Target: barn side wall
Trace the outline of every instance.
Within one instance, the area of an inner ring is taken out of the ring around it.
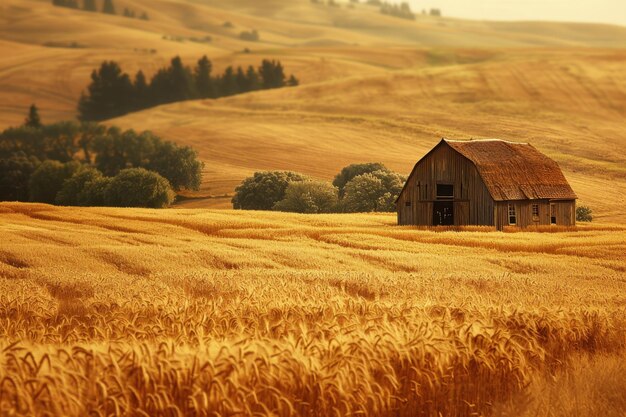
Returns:
[[[494,225],[494,202],[473,163],[448,146],[444,141],[421,160],[415,168],[397,202],[398,224],[403,225],[421,225],[428,226],[432,225],[433,205],[436,200],[436,187],[438,183],[454,185],[454,225]]]
[[[575,225],[575,209],[576,205],[575,200],[521,200],[519,201],[499,201],[495,203],[494,213],[495,225],[499,230],[506,226],[510,226],[509,219],[509,203],[515,207],[516,218],[516,222],[515,226],[523,228],[533,226],[544,226],[551,225],[551,204],[555,205],[556,225],[567,226],[571,226]],[[538,204],[539,213],[536,217],[532,215],[532,204]]]

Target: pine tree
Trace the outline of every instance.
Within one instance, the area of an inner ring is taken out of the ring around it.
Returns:
[[[246,72],[247,82],[247,83],[249,87],[249,91],[254,91],[259,89],[261,85],[259,75],[253,66],[249,66]]]
[[[38,110],[38,109],[34,103],[30,107],[28,116],[25,121],[25,126],[36,128],[38,128],[42,127],[42,125]]]
[[[194,77],[196,89],[200,98],[210,98],[215,96],[214,86],[211,78],[212,64],[206,55],[199,60],[194,73]]]
[[[88,88],[88,94],[82,94],[79,104],[79,116],[82,121],[93,121],[104,120],[125,114],[133,108],[132,98],[134,91],[133,85],[127,73],[123,73],[117,62],[111,61],[109,62],[103,62],[99,70],[94,70],[91,75],[92,81]]]
[[[239,93],[243,93],[251,91],[248,78],[242,68],[243,67],[238,67],[237,70],[235,78],[236,79],[237,89]]]
[[[134,91],[134,109],[143,109],[149,107],[149,103],[150,99],[149,94],[149,87],[147,83],[146,78],[142,71],[140,69],[135,76],[133,85]]]
[[[110,14],[114,15],[116,14],[115,9],[113,2],[113,0],[104,0],[104,2],[102,12],[106,14]]]
[[[86,11],[94,12],[97,11],[96,1],[94,0],[84,0],[83,9]]]
[[[171,60],[171,65],[167,68],[160,69],[151,80],[150,86],[150,90],[154,104],[161,104],[187,100],[196,97],[195,82],[191,70],[183,65],[181,58],[177,56]]]
[[[284,71],[282,65],[279,61],[275,61],[263,60],[262,64],[259,70],[262,80],[262,84],[263,88],[267,89],[283,87],[285,84],[285,76]]]
[[[220,80],[220,96],[228,96],[233,95],[238,93],[238,87],[236,78],[234,70],[232,66],[228,66]]]
[[[287,82],[287,85],[290,86],[298,86],[299,84],[299,80],[293,75],[292,74]]]
[[[172,59],[169,73],[172,85],[172,91],[174,95],[174,101],[182,101],[194,98],[196,96],[191,70],[183,65],[181,58],[178,56]]]

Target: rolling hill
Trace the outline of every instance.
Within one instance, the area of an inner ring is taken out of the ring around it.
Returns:
[[[226,66],[257,64],[263,58],[279,58],[303,83],[296,88],[257,92],[223,99],[177,103],[139,112],[111,121],[126,128],[149,129],[169,139],[196,147],[206,164],[205,181],[197,199],[183,201],[182,207],[229,207],[230,195],[242,178],[260,169],[290,169],[328,180],[347,163],[378,160],[405,174],[419,157],[443,136],[459,138],[492,137],[530,142],[560,163],[583,204],[589,204],[600,218],[626,222],[623,206],[626,193],[626,77],[623,70],[626,59],[626,28],[606,25],[524,22],[482,22],[419,16],[414,22],[381,15],[376,8],[365,5],[330,7],[305,1],[238,1],[132,0],[115,2],[119,11],[125,7],[149,13],[150,21],[59,8],[39,0],[6,0],[0,7],[0,54],[0,127],[20,123],[30,102],[38,103],[47,122],[75,116],[76,100],[89,81],[89,72],[105,59],[115,59],[131,74],[141,68],[150,74],[178,53],[190,66],[204,53],[214,61],[217,72]],[[257,29],[261,35],[260,43],[239,40],[239,31]]]

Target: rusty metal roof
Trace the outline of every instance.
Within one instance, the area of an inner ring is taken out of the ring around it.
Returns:
[[[463,141],[443,139],[446,144],[474,163],[493,199],[497,201],[535,199],[577,199],[576,195],[568,183],[557,163],[540,152],[530,144],[513,142],[496,139],[470,140]]]

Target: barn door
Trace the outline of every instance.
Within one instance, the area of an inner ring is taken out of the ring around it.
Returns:
[[[454,205],[452,201],[435,201],[433,204],[433,220],[432,224],[435,226],[442,225],[454,225]]]
[[[469,201],[455,201],[454,204],[454,225],[465,225],[469,224]]]

